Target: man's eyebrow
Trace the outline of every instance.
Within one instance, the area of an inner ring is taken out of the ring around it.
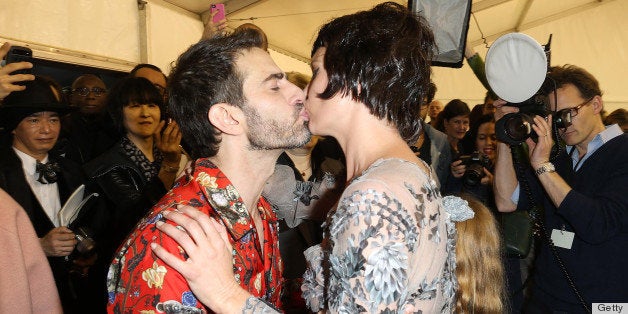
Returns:
[[[278,73],[275,73],[271,74],[262,81],[265,82],[275,79],[280,80],[284,78],[285,74],[282,72]]]

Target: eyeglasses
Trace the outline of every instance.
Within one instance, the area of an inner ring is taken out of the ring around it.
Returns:
[[[166,88],[162,86],[157,84],[153,84],[158,91],[161,96],[162,96],[164,103],[166,103],[168,98],[168,96]]]
[[[165,95],[164,94],[166,91],[166,89],[160,85],[156,84],[153,84],[154,86],[158,91],[161,95]]]
[[[85,87],[80,87],[72,90],[72,92],[84,97],[89,95],[90,91],[91,91],[95,97],[99,97],[106,93],[107,91],[108,90],[102,88],[96,87],[94,87],[90,90],[89,88]]]
[[[576,106],[571,108],[567,108],[560,110],[553,114],[553,118],[555,123],[558,128],[566,128],[572,125],[572,121],[573,117],[577,116],[581,108],[587,105],[592,101],[595,95],[584,102]]]

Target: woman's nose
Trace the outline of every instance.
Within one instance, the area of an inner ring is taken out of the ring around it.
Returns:
[[[140,107],[140,115],[144,117],[149,116],[148,106],[144,105],[143,105],[141,106]]]

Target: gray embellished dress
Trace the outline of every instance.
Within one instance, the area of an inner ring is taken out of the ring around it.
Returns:
[[[352,181],[343,193],[335,212],[330,213],[325,244],[307,249],[306,254],[310,267],[306,272],[303,286],[304,298],[312,310],[326,309],[331,313],[451,313],[456,288],[455,267],[455,229],[442,205],[442,199],[432,174],[427,174],[418,166],[410,162],[398,159],[381,159],[372,164],[363,174]]]
[[[380,159],[350,183],[343,193],[335,211],[330,212],[326,226],[325,239],[322,244],[309,248],[305,253],[309,268],[304,275],[303,296],[312,311],[326,310],[330,313],[451,313],[454,307],[454,299],[457,283],[455,276],[455,226],[450,220],[442,205],[442,199],[432,174],[427,174],[415,164],[401,159]],[[268,313],[275,312],[259,302],[248,302],[243,313]]]

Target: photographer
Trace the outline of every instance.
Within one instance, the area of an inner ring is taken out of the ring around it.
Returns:
[[[497,142],[495,132],[495,123],[492,115],[484,115],[477,120],[463,140],[461,145],[464,155],[460,154],[451,164],[449,177],[443,186],[443,194],[449,194],[468,193],[476,197],[492,210],[496,210],[492,189],[493,174],[492,174],[495,157],[495,151]]]
[[[603,108],[602,94],[597,81],[589,72],[575,66],[552,67],[548,75],[555,84],[555,89],[548,93],[550,108],[556,112],[545,119],[536,115],[532,127],[538,136],[538,140],[527,139],[531,169],[527,169],[526,176],[518,182],[509,145],[498,143],[494,188],[498,210],[505,212],[530,208],[532,202],[543,205],[545,211],[535,220],[540,229],[542,238],[535,263],[534,283],[526,311],[536,313],[549,313],[556,311],[572,313],[589,312],[592,303],[627,302],[628,290],[623,288],[628,280],[628,250],[628,154],[628,138],[616,124],[605,129],[600,114]],[[518,112],[519,108],[507,106],[506,102],[500,100],[495,102],[497,121],[508,113]],[[567,146],[554,158],[550,160],[554,139],[553,134],[558,136]],[[559,116],[564,123],[562,129],[551,123]]]

